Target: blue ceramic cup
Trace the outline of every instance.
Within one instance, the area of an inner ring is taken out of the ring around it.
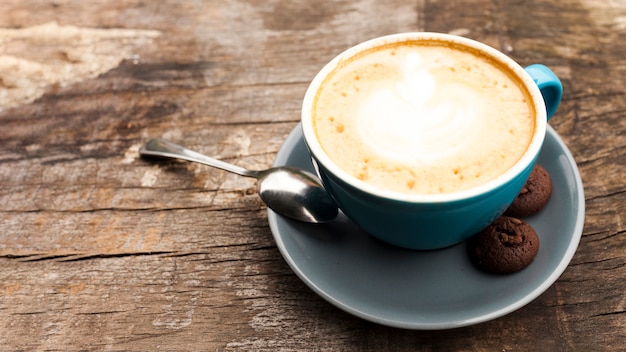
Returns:
[[[304,139],[317,171],[325,187],[345,214],[367,233],[389,244],[410,249],[427,250],[443,248],[460,243],[481,230],[502,214],[512,202],[523,186],[535,164],[545,137],[547,122],[558,107],[562,94],[562,85],[552,71],[543,65],[533,65],[523,68],[502,53],[484,44],[465,38],[446,34],[418,32],[397,34],[373,39],[350,48],[336,57],[323,68],[312,81],[304,98],[301,117]],[[347,60],[378,46],[417,40],[428,40],[445,41],[473,52],[477,52],[505,66],[523,83],[533,101],[535,113],[535,127],[530,143],[522,156],[513,166],[496,178],[473,188],[452,193],[430,194],[408,194],[384,190],[374,187],[343,170],[327,155],[316,136],[312,114],[317,94],[328,76],[342,65]]]

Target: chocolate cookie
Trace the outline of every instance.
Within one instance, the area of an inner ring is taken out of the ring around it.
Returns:
[[[516,272],[521,270],[528,266],[533,260],[539,248],[539,239],[533,228],[527,223],[517,218],[507,217],[504,216],[497,219],[490,225],[471,239],[470,239],[468,248],[471,261],[475,265],[480,269],[491,273],[502,274],[506,274]]]
[[[532,171],[526,183],[516,198],[503,215],[521,218],[530,216],[538,212],[547,204],[552,192],[552,184],[549,173],[541,166],[537,164]]]

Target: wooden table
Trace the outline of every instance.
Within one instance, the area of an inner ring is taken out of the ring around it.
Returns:
[[[625,1],[585,0],[495,1],[468,0],[257,1],[34,1],[0,0],[0,321],[0,349],[20,351],[138,350],[387,351],[623,351],[626,347],[626,55],[626,5]],[[477,325],[445,331],[410,331],[381,326],[353,317],[323,300],[297,278],[280,255],[269,228],[265,207],[255,193],[254,181],[198,165],[175,162],[155,163],[138,158],[138,147],[150,137],[164,136],[211,155],[251,168],[268,168],[287,135],[298,123],[302,96],[313,75],[337,53],[356,43],[385,34],[409,31],[435,31],[459,34],[491,44],[524,65],[539,62],[549,65],[564,80],[565,100],[551,123],[567,144],[578,163],[586,190],[586,223],[578,251],[560,279],[536,300],[507,316]]]

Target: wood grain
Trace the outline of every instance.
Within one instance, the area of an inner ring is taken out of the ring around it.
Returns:
[[[33,101],[0,110],[0,325],[2,350],[57,351],[107,350],[314,351],[623,351],[626,338],[626,187],[624,183],[626,158],[626,42],[626,3],[619,1],[583,0],[498,1],[494,0],[416,1],[259,1],[147,2],[130,0],[85,2],[69,0],[51,2],[0,0],[0,28],[18,30],[51,22],[80,29],[151,31],[159,34],[145,41],[115,39],[107,44],[126,49],[113,69],[45,86],[45,93]],[[532,303],[500,319],[465,328],[433,332],[405,331],[377,325],[346,314],[315,295],[294,275],[278,252],[267,223],[265,207],[256,194],[253,181],[201,166],[180,162],[155,162],[137,157],[140,144],[153,136],[165,136],[205,153],[251,168],[268,168],[289,131],[298,123],[301,99],[312,76],[337,53],[363,40],[390,33],[423,30],[455,33],[482,41],[503,51],[523,65],[540,62],[551,66],[565,84],[564,101],[550,124],[558,131],[576,158],[584,181],[587,212],[583,238],[570,266],[552,287]],[[70,69],[86,58],[67,59],[72,42],[46,42],[27,36],[0,43],[0,54],[37,62],[38,58]],[[0,94],[15,93],[21,85],[0,79]]]

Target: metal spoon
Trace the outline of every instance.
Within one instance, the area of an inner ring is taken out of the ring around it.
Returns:
[[[214,167],[246,177],[252,177],[257,179],[257,190],[262,200],[275,212],[284,216],[301,221],[313,223],[327,222],[335,218],[339,212],[335,203],[323,187],[317,177],[306,171],[290,167],[275,167],[261,171],[250,170],[215,159],[204,155],[163,139],[157,138],[151,140],[139,149],[140,155],[180,159],[195,162]]]

